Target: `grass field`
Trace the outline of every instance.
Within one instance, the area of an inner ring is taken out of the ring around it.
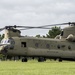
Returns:
[[[32,61],[29,61],[26,63],[19,61],[14,62],[16,61],[0,61],[0,75],[75,75],[75,62],[71,62],[65,61],[61,62],[55,61],[51,61],[47,60],[46,62],[39,62],[31,60]]]

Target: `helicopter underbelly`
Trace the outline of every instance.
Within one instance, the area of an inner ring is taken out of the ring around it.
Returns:
[[[75,51],[63,51],[61,54],[61,58],[75,58]]]
[[[31,56],[60,56],[58,51],[45,49],[40,49],[30,48],[29,47],[28,52],[27,54]]]
[[[56,50],[52,49],[54,50],[42,49],[38,49],[32,48],[28,48],[28,50],[27,55],[30,56],[40,56],[49,57],[53,57],[66,58],[75,58],[75,51],[69,51],[65,50],[67,51],[61,50]]]

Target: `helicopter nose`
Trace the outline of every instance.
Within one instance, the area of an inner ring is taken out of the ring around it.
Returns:
[[[1,46],[0,49],[0,54],[6,54],[7,52],[7,48],[3,46]]]

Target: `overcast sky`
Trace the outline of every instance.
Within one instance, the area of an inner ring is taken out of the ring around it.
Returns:
[[[75,22],[75,0],[0,0],[0,27],[3,27],[7,25],[21,25],[25,26],[23,25],[30,26],[39,26],[43,25],[59,23],[68,22]],[[24,35],[34,35],[39,34],[44,35],[49,31],[47,30],[43,30],[39,29],[41,30],[34,29],[36,30],[32,30],[22,31],[23,36]]]

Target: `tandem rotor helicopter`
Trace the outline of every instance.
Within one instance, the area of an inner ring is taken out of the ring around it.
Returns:
[[[1,31],[5,29],[5,35],[0,44],[0,53],[8,56],[16,56],[21,57],[22,55],[23,59],[22,57],[22,62],[26,62],[28,61],[28,57],[32,57],[33,59],[37,57],[39,62],[44,61],[47,59],[45,58],[52,59],[57,60],[57,59],[61,62],[62,60],[66,60],[75,61],[75,22],[71,22],[67,23],[57,24],[47,25],[35,27],[29,26],[15,26],[17,25],[11,26],[5,26],[4,28],[0,28],[0,32]],[[54,39],[50,38],[45,38],[29,37],[21,36],[20,34],[22,29],[17,29],[19,28],[23,28],[23,30],[38,28],[47,29],[51,29],[48,27],[52,26],[56,26],[59,25],[69,25],[68,27],[64,28],[60,35],[57,35]]]

